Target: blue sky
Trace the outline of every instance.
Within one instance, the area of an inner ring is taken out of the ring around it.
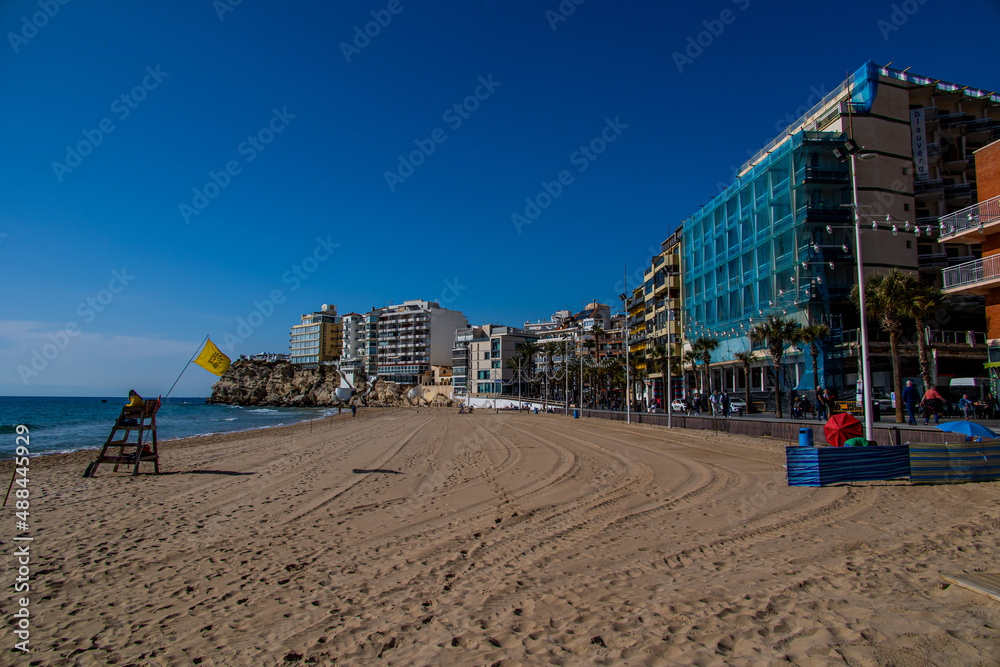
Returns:
[[[616,304],[625,265],[638,269],[668,234],[731,179],[733,169],[867,60],[987,90],[1000,89],[994,44],[971,36],[1000,23],[1000,2],[973,0],[957,5],[938,2],[845,2],[836,6],[739,0],[699,3],[500,0],[287,2],[187,0],[163,3],[9,0],[0,4],[0,83],[4,197],[0,198],[0,395],[123,395],[131,387],[150,395],[165,392],[206,334],[232,355],[287,350],[288,329],[303,314],[331,302],[342,313],[420,297],[463,311],[472,323],[522,324],[595,298]],[[207,395],[215,377],[192,366],[174,395]],[[517,226],[513,214],[535,218]]]

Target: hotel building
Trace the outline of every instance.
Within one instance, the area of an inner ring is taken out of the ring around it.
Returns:
[[[969,205],[976,193],[973,151],[1000,135],[1000,95],[867,63],[743,165],[732,184],[682,224],[684,315],[686,337],[719,336],[720,346],[711,356],[718,387],[724,365],[735,371],[734,352],[753,349],[747,332],[768,315],[786,316],[802,324],[827,323],[834,334],[822,345],[819,382],[813,378],[807,351],[793,349],[784,357],[787,375],[781,384],[804,391],[819,383],[839,390],[852,389],[857,376],[858,310],[849,300],[850,288],[858,282],[850,164],[854,163],[858,213],[862,223],[861,250],[866,274],[895,267],[916,272],[929,279],[939,278],[941,267],[979,256],[977,240],[947,248],[939,245],[934,225],[939,218]],[[948,359],[949,372],[968,374],[986,349],[974,332],[983,328],[981,299],[960,296],[951,300],[947,321],[934,322],[937,360]],[[874,324],[869,329],[874,387],[890,387],[892,371],[884,336]],[[834,151],[852,138],[867,158],[840,162]],[[954,331],[973,331],[973,349],[952,337]],[[742,372],[725,375],[725,386],[735,388]],[[761,392],[774,379],[761,371]],[[908,361],[904,374],[916,375],[915,360]]]
[[[292,364],[303,366],[317,366],[321,363],[339,359],[342,347],[342,326],[336,312],[336,307],[324,304],[320,311],[302,315],[300,324],[292,326],[290,330],[290,347],[289,356]]]

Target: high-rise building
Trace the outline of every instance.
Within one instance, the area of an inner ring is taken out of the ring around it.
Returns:
[[[424,374],[430,374],[432,365],[451,366],[452,348],[456,330],[469,326],[462,312],[441,308],[438,303],[421,300],[411,300],[405,302],[376,309],[366,315],[369,375],[377,374],[387,380],[404,384],[419,384]]]
[[[355,313],[349,313],[341,316],[342,332],[342,344],[340,358],[342,368],[355,371],[363,367],[366,354],[365,344],[366,340],[365,316]]]
[[[858,311],[848,297],[857,280],[857,254],[860,249],[866,274],[897,267],[939,280],[941,266],[979,256],[979,244],[969,243],[946,249],[938,243],[935,225],[940,217],[969,205],[976,191],[973,151],[1000,135],[1000,95],[867,63],[743,165],[732,184],[683,223],[683,279],[686,337],[714,336],[722,343],[712,356],[716,387],[723,379],[735,382],[740,373],[722,374],[735,352],[754,348],[747,336],[751,328],[769,315],[785,316],[802,324],[827,323],[834,333],[822,346],[819,380],[814,379],[806,350],[790,350],[785,358],[787,375],[781,384],[802,390],[821,384],[842,390],[853,385],[857,377]],[[951,341],[945,329],[973,331],[984,326],[981,303],[976,297],[951,299],[947,321],[931,323],[940,330],[937,360],[948,359],[952,372],[967,373],[975,361],[963,347]],[[891,386],[892,368],[883,334],[874,326],[869,328],[874,388]],[[856,184],[858,214],[862,222],[861,249],[855,248],[852,184]],[[842,163],[835,152],[852,138],[861,153]],[[774,379],[760,372],[763,391]]]
[[[337,315],[335,306],[324,304],[320,311],[302,315],[300,324],[290,327],[290,349],[289,356],[292,364],[307,366],[314,366],[324,362],[337,360],[340,356],[342,346],[341,323]]]
[[[484,335],[482,329],[478,327],[464,327],[456,330],[452,350],[452,372],[453,398],[458,401],[467,397],[469,393],[469,385],[468,381],[470,357],[470,347],[473,339]]]
[[[643,296],[644,304],[643,310],[645,322],[645,353],[648,359],[652,359],[656,348],[662,345],[675,365],[680,363],[683,345],[681,291],[682,230],[679,226],[660,246],[660,253],[652,258],[650,266],[644,272]],[[660,364],[646,362],[651,391],[648,397],[650,404],[665,407],[665,379]],[[670,394],[672,399],[685,396],[683,377],[673,376],[674,389]]]

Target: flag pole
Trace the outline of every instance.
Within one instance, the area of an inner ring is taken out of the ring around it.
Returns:
[[[197,356],[203,348],[210,336],[206,335],[205,339],[201,342],[195,352],[180,373],[166,394],[161,400],[165,401],[167,397],[168,397],[187,368]]]

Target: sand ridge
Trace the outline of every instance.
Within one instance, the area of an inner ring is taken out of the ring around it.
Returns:
[[[804,664],[1000,664],[1000,607],[988,598],[943,583],[941,573],[996,570],[1000,531],[1000,483],[918,487],[902,483],[791,489],[785,480],[783,443],[773,440],[536,414],[375,409],[305,425],[169,442],[163,447],[162,474],[134,479],[103,467],[92,481],[80,477],[93,452],[45,457],[32,463],[34,546],[38,559],[33,604],[33,664],[251,665],[284,664],[464,665],[739,664],[786,661]],[[1,627],[0,642],[13,646],[9,625]]]

